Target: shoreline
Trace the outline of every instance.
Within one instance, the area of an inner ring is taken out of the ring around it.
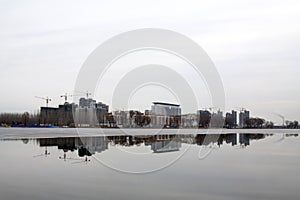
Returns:
[[[244,134],[300,134],[300,129],[114,129],[80,128],[4,128],[0,130],[0,139],[11,139],[18,138],[16,139],[25,138],[43,138],[66,137],[90,137],[97,136],[128,135],[155,135],[162,134],[160,135],[180,134],[184,135],[195,134],[237,134],[235,133]]]

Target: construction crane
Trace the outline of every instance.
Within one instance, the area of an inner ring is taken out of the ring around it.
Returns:
[[[205,110],[210,110],[208,111],[212,112],[214,108],[217,108],[215,107],[209,107],[207,108],[202,108]]]
[[[93,94],[88,91],[85,92],[77,91],[75,93],[85,94],[87,99],[88,99],[90,95],[91,95]],[[78,95],[74,95],[72,96],[76,96]]]
[[[246,108],[242,107],[234,107],[237,109],[241,112],[246,111]]]
[[[65,102],[66,103],[68,99],[68,97],[72,97],[72,95],[68,95],[68,93],[64,93],[66,94],[59,96],[62,98],[64,98]]]
[[[46,98],[42,97],[35,96],[35,98],[42,99],[46,101],[46,107],[48,107],[49,102],[52,101],[48,96]]]

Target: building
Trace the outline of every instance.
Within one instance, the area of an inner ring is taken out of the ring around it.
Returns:
[[[74,120],[73,115],[75,110],[77,106],[76,104],[72,103],[65,102],[63,105],[59,105],[58,110],[58,125],[61,126],[74,126]]]
[[[181,115],[181,110],[180,105],[176,104],[167,103],[159,102],[153,102],[153,105],[151,107],[151,114],[160,115],[170,116]]]
[[[207,128],[209,127],[211,119],[211,113],[209,111],[205,110],[199,110],[197,111],[198,121],[198,127]]]
[[[117,127],[130,127],[130,120],[129,111],[115,111],[114,113],[114,117],[116,124]]]
[[[159,128],[166,127],[171,127],[178,128],[180,124],[181,110],[180,105],[176,104],[160,102],[153,102],[153,104],[151,107],[150,115],[151,119],[151,127],[155,127]]]
[[[109,106],[101,102],[97,102],[99,103],[95,104],[96,106],[96,114],[99,125],[103,125],[106,124],[106,120],[107,121],[105,117],[109,110]]]
[[[225,127],[228,128],[236,128],[237,126],[237,112],[233,110],[232,111],[231,113],[227,112],[225,118]]]
[[[40,116],[40,122],[38,123],[42,124],[47,125],[45,124],[50,125],[50,124],[53,125],[58,125],[59,122],[58,117],[58,108],[50,107],[41,107]]]
[[[249,121],[250,117],[250,111],[244,110],[242,110],[239,114],[239,126],[240,128],[244,128],[248,126]]]
[[[41,107],[40,116],[40,124],[54,125],[59,126],[74,126],[73,112],[74,112],[77,106],[76,104],[72,103],[65,102],[63,105],[59,105],[59,107],[58,108],[52,107]]]
[[[237,112],[233,110],[232,111],[231,115],[233,116],[231,116],[233,123],[234,128],[236,128],[238,124],[237,123]]]
[[[223,111],[222,113],[219,109],[216,113],[212,113],[210,123],[210,127],[217,128],[223,128],[224,124],[224,122]]]
[[[108,112],[109,106],[105,104],[101,103],[103,102],[96,103],[96,100],[94,100],[90,98],[80,98],[78,108],[76,108],[75,117],[76,125],[79,127],[90,127],[101,126],[105,124],[107,124],[106,116]]]
[[[87,102],[83,101],[80,101],[79,107],[76,110],[75,114],[75,118],[76,126],[79,127],[95,127],[97,124],[96,108],[94,102],[91,102],[91,104],[84,104]],[[81,98],[80,100],[82,100]]]
[[[198,126],[198,115],[193,113],[191,113],[187,114],[181,115],[181,127],[186,128],[197,128]]]
[[[80,98],[79,101],[79,108],[90,108],[95,106],[96,102],[96,100],[94,100],[91,98]]]

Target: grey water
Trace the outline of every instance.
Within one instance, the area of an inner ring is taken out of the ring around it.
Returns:
[[[38,199],[150,199],[272,199],[299,199],[300,195],[300,143],[299,130],[223,130],[196,131],[192,130],[122,130],[106,130],[100,133],[94,129],[77,130],[73,129],[19,129],[1,128],[0,133],[0,200],[19,199],[31,200]]]

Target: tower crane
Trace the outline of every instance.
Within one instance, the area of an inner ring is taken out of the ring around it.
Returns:
[[[237,109],[241,112],[246,111],[246,108],[242,107],[234,107]]]
[[[209,107],[207,108],[202,108],[205,110],[210,110],[208,111],[212,112],[214,108],[218,108],[216,107]]]
[[[46,101],[46,107],[48,107],[49,102],[52,101],[48,96],[46,98],[42,97],[35,96],[35,98],[41,99]]]
[[[84,92],[78,91],[80,92],[74,92],[76,93],[85,94],[87,99],[88,99],[90,95],[91,95],[93,94],[88,91]]]
[[[72,95],[68,95],[68,93],[64,93],[66,94],[59,96],[62,98],[64,98],[65,102],[66,103],[68,99],[68,97],[72,97]]]

